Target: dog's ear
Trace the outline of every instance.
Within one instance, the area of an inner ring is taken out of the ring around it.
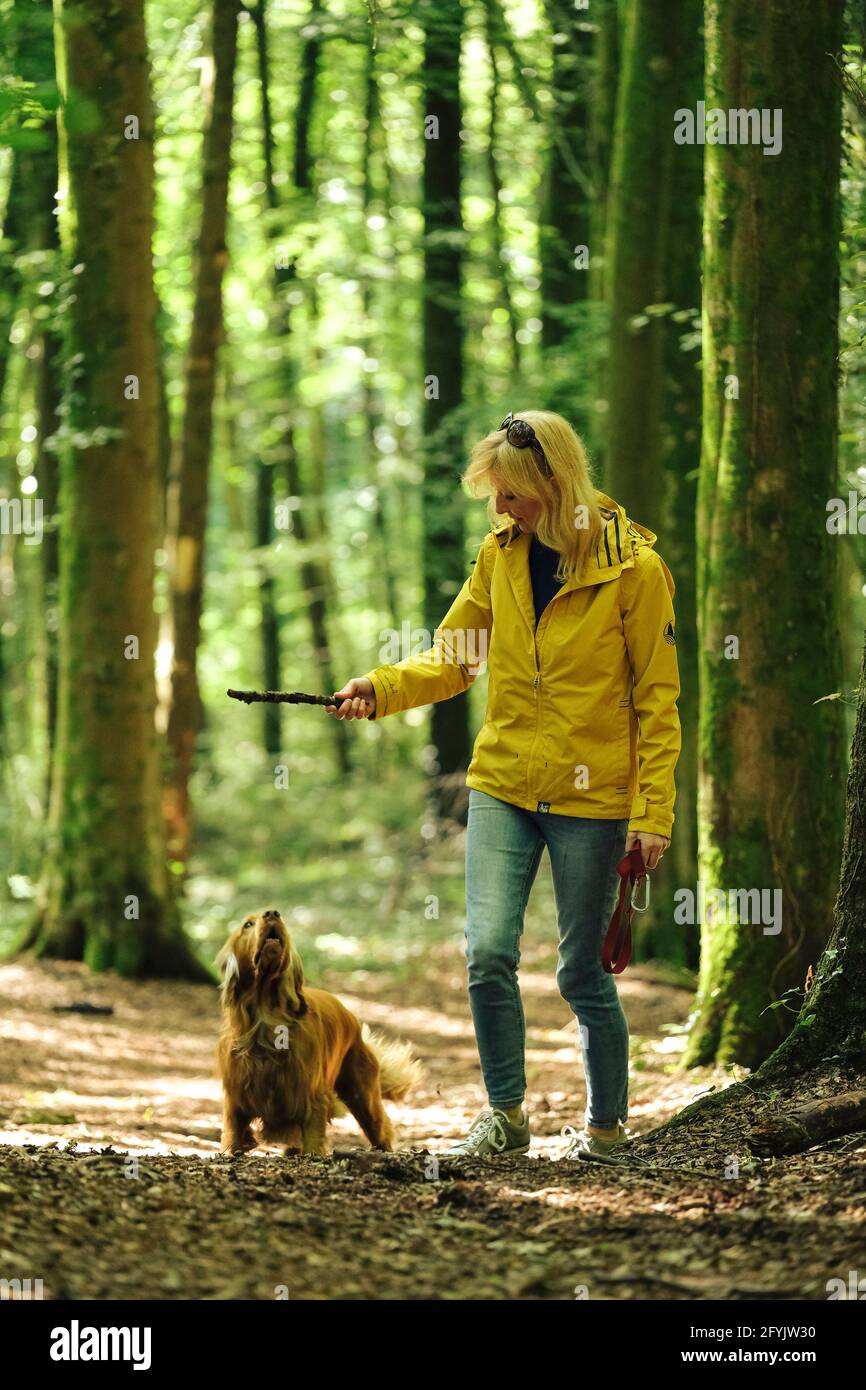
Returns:
[[[218,954],[215,962],[221,976],[221,991],[224,999],[236,998],[240,979],[240,970],[237,957],[228,943],[223,946]]]
[[[308,1008],[303,992],[304,977],[302,962],[293,945],[290,945],[288,964],[284,974],[284,981],[286,997],[290,1012],[297,1016],[303,1016]]]

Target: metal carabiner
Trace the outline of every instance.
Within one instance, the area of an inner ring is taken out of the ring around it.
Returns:
[[[648,909],[650,902],[650,883],[649,874],[645,874],[642,880],[638,879],[633,885],[630,897],[630,904],[633,910],[639,912],[643,912]],[[646,899],[644,905],[639,907],[634,898],[635,892],[640,882],[645,882],[646,886]]]

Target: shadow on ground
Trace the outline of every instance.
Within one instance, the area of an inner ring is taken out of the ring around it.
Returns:
[[[866,1209],[866,1141],[862,1135],[794,1159],[758,1161],[743,1142],[743,1121],[710,1120],[663,1148],[637,1144],[648,1166],[607,1167],[563,1161],[562,1125],[581,1123],[584,1095],[575,1026],[555,987],[548,949],[527,947],[520,973],[527,1021],[527,1071],[534,1142],[529,1156],[485,1164],[439,1157],[484,1104],[466,996],[464,959],[459,946],[438,942],[429,952],[423,976],[397,980],[386,972],[342,971],[319,979],[369,1023],[410,1040],[425,1066],[425,1084],[403,1105],[389,1107],[398,1132],[398,1153],[373,1156],[349,1116],[333,1124],[336,1156],[329,1160],[286,1158],[272,1148],[235,1160],[218,1155],[220,1094],[213,1063],[218,1014],[215,988],[94,976],[77,964],[17,961],[0,968],[3,1067],[0,1082],[0,1278],[41,1278],[49,1298],[421,1298],[426,1299],[827,1298],[826,1281],[857,1268]],[[646,966],[631,969],[619,983],[632,1034],[631,1126],[637,1135],[650,1132],[703,1091],[731,1083],[728,1072],[684,1071],[677,1064],[692,992]],[[82,1001],[114,1008],[110,1017],[55,1013],[54,1007]]]

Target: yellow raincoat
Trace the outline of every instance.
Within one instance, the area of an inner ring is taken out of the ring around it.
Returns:
[[[466,784],[524,809],[591,818],[629,820],[629,829],[670,836],[674,815],[674,772],[682,740],[676,703],[680,690],[675,642],[672,575],[653,547],[657,536],[631,520],[621,505],[599,492],[604,532],[581,574],[562,585],[543,612],[536,629],[528,556],[531,537],[513,524],[489,533],[480,547],[472,572],[446,615],[429,651],[367,672],[376,694],[376,718],[449,698],[469,688],[486,657],[489,677],[486,717],[476,740]]]

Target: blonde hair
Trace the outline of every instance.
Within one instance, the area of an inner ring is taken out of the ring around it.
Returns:
[[[547,477],[537,453],[532,447],[518,448],[508,443],[505,431],[494,431],[474,446],[462,483],[471,496],[490,498],[488,512],[494,531],[499,524],[493,501],[497,489],[490,478],[494,473],[504,489],[521,498],[538,501],[542,506],[534,530],[539,540],[561,554],[556,576],[566,582],[580,572],[599,541],[603,527],[596,488],[591,479],[586,451],[580,438],[564,418],[554,412],[529,410],[515,413],[515,419],[525,420],[533,428],[550,466],[552,478]]]

